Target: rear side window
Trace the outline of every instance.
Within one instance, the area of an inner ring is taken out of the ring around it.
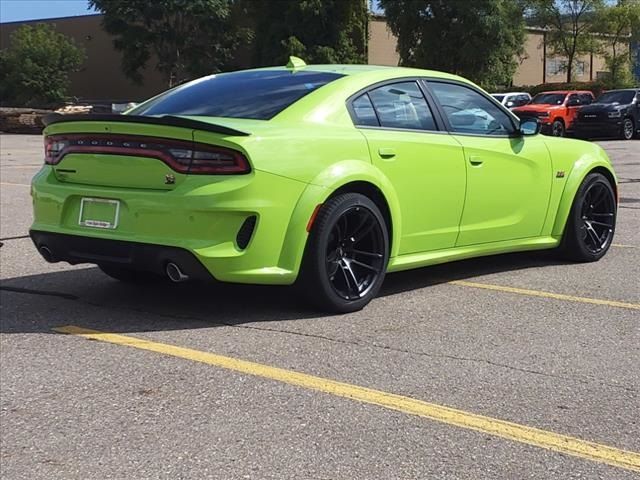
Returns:
[[[268,120],[306,95],[344,75],[330,72],[275,70],[258,70],[237,72],[206,77],[188,83],[171,90],[131,111],[130,114],[139,115],[164,115],[209,116]]]
[[[369,96],[365,93],[352,102],[352,110],[355,117],[353,122],[357,125],[362,126],[379,126],[378,120]]]
[[[590,94],[586,93],[584,94],[580,94],[579,97],[581,104],[583,104],[587,105],[592,103],[593,99],[593,98]]]
[[[416,82],[412,81],[387,85],[368,91],[368,97],[375,110],[377,120],[382,127],[393,128],[425,130],[437,130],[433,116],[425,99]],[[355,112],[356,103],[363,97],[359,97],[352,105]]]

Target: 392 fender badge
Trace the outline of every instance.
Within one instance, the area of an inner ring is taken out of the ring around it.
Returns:
[[[175,179],[176,181],[175,175],[171,174],[166,174],[165,177],[165,184],[175,184]]]
[[[564,178],[565,176],[565,172],[563,171],[558,171],[556,174],[556,178]]]

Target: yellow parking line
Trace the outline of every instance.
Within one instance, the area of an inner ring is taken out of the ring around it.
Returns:
[[[601,299],[560,294],[550,292],[510,287],[506,286],[456,280],[447,283],[454,285],[498,291],[517,294],[568,301],[622,308],[640,310],[640,304]]]
[[[87,329],[71,325],[53,329],[57,332],[79,336],[88,339],[126,346],[198,362],[329,394],[383,407],[389,409],[426,418],[447,424],[488,434],[550,450],[587,459],[633,471],[640,471],[640,453],[626,451],[564,435],[475,414],[403,396],[301,373],[243,360],[171,345],[149,341],[133,337]]]

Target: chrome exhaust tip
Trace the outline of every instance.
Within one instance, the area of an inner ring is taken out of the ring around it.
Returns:
[[[54,263],[57,261],[54,256],[50,249],[45,245],[42,246],[38,248],[41,255],[44,259],[46,261],[49,263]]]
[[[165,272],[167,276],[172,282],[176,283],[180,283],[189,280],[189,276],[183,273],[178,265],[172,262],[168,262],[165,268]]]

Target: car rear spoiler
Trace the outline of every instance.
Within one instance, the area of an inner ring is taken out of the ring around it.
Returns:
[[[218,133],[230,136],[249,136],[250,133],[245,132],[224,126],[177,116],[167,115],[159,117],[134,115],[110,114],[63,114],[53,113],[43,117],[42,121],[45,126],[61,123],[72,122],[107,122],[136,123],[172,126],[211,132]]]

